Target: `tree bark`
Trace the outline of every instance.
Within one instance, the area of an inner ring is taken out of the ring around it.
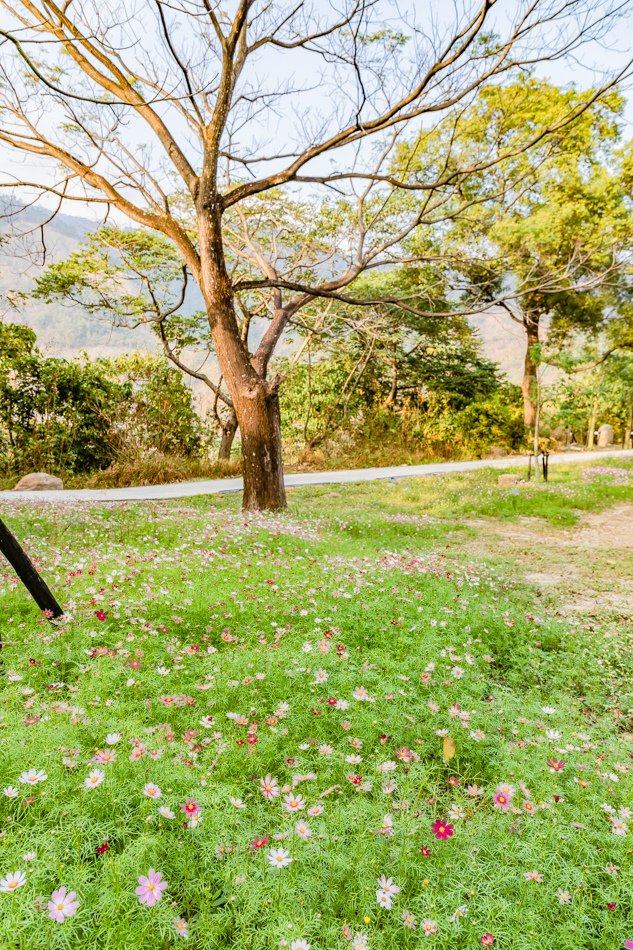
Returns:
[[[242,507],[246,510],[278,510],[287,506],[283,476],[281,430],[278,391],[280,379],[266,380],[267,365],[263,364],[260,372],[254,365],[245,341],[241,337],[235,310],[235,299],[224,256],[221,221],[222,203],[212,182],[206,182],[204,174],[201,179],[198,206],[198,217],[200,241],[200,285],[206,305],[209,324],[221,373],[229,391],[241,433],[242,450],[243,494]]]
[[[220,422],[221,438],[218,453],[218,461],[229,461],[231,456],[232,447],[238,427],[237,417],[234,411],[230,410],[228,417]]]
[[[535,424],[537,411],[537,377],[538,365],[533,355],[533,348],[539,344],[539,317],[531,315],[523,320],[526,333],[526,348],[522,384],[524,415],[524,421],[527,428],[533,429]]]
[[[599,395],[595,394],[588,425],[587,442],[586,449],[594,449],[595,433],[595,429],[597,420],[599,403]]]
[[[243,479],[244,477],[243,506],[244,510],[278,510],[287,506],[283,474],[280,414],[277,382],[262,381],[258,386],[246,393],[233,396],[241,434]]]
[[[633,394],[630,399],[628,417],[625,424],[626,425],[623,442],[623,449],[630,449],[632,446],[632,438],[631,434],[633,427]]]

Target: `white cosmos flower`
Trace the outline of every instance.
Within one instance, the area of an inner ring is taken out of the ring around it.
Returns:
[[[0,893],[11,893],[26,883],[26,874],[22,871],[15,871],[0,879]]]
[[[380,888],[376,893],[376,898],[378,905],[387,910],[391,910],[393,897]]]
[[[44,770],[32,768],[31,770],[25,771],[18,777],[21,784],[35,785],[41,782],[46,781],[48,777]]]
[[[279,869],[287,867],[293,860],[288,851],[282,848],[275,849],[271,849],[268,855],[268,859],[271,866]]]
[[[394,896],[399,893],[400,887],[394,883],[392,879],[382,875],[378,882],[379,888],[387,894]]]
[[[89,789],[97,788],[105,779],[105,772],[96,768],[90,772],[88,776],[84,781],[84,786]]]

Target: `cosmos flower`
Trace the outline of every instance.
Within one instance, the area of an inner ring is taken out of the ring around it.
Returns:
[[[6,875],[4,878],[0,879],[0,893],[10,893],[23,886],[26,882],[26,874],[19,870]]]
[[[271,800],[279,795],[280,791],[278,783],[269,773],[264,778],[260,780],[260,790],[264,797]]]
[[[413,930],[417,928],[417,921],[414,915],[409,912],[410,911],[404,910],[402,918],[403,922],[406,927]]]
[[[59,923],[63,923],[65,919],[75,915],[80,905],[76,898],[76,894],[73,890],[67,893],[65,886],[53,892],[47,906],[48,908],[48,916],[53,920]]]
[[[282,848],[275,849],[271,849],[268,855],[268,860],[271,866],[279,869],[286,868],[293,860],[288,851]]]
[[[139,902],[150,907],[157,903],[162,897],[162,893],[168,887],[167,882],[164,881],[160,872],[156,872],[153,868],[150,868],[146,876],[142,875],[138,878],[139,885],[136,889],[136,893],[139,898]]]
[[[452,825],[439,819],[434,822],[432,829],[433,833],[438,840],[445,840],[454,835],[454,829]]]
[[[158,786],[153,783],[145,783],[143,790],[143,794],[147,797],[157,799],[162,796],[162,791]]]
[[[44,770],[32,768],[21,773],[18,780],[23,784],[34,785],[45,781],[49,778]]]
[[[102,770],[96,769],[90,772],[88,776],[84,780],[84,786],[89,789],[93,789],[99,786],[105,780],[105,774]]]
[[[181,937],[188,940],[189,935],[188,928],[188,924],[186,920],[181,917],[176,917],[172,922],[172,926],[176,933]]]

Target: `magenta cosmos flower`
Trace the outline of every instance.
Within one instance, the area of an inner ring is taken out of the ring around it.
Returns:
[[[161,899],[163,890],[168,887],[167,882],[162,879],[162,874],[150,868],[146,877],[142,875],[138,878],[139,886],[135,889],[141,903],[151,907]]]
[[[50,918],[62,924],[66,918],[74,916],[80,904],[76,899],[76,894],[73,890],[67,893],[65,887],[62,887],[52,893],[51,898],[47,905]]]
[[[438,840],[446,840],[454,834],[454,826],[439,819],[435,821],[432,827],[433,833]]]

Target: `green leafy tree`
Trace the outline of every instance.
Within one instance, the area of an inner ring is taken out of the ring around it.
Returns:
[[[86,472],[105,467],[116,457],[116,442],[112,428],[113,407],[125,396],[122,387],[104,377],[100,368],[88,362],[63,360],[43,357],[35,345],[35,334],[28,328],[0,322],[0,467],[5,474],[23,473],[34,468],[60,473]]]
[[[200,308],[200,298],[191,288],[187,269],[183,264],[173,243],[162,236],[145,229],[126,229],[109,226],[98,229],[74,254],[48,266],[36,279],[34,289],[28,296],[48,302],[58,301],[78,305],[90,316],[132,330],[145,325],[151,329],[168,360],[188,377],[201,381],[213,393],[213,412],[221,433],[219,455],[221,459],[229,459],[237,425],[233,403],[221,380],[216,382],[203,366],[210,359],[207,316]],[[176,388],[174,399],[178,398],[181,388],[178,373],[170,373],[168,378]],[[187,444],[183,444],[182,454],[188,454]],[[205,355],[200,366],[200,352]]]

